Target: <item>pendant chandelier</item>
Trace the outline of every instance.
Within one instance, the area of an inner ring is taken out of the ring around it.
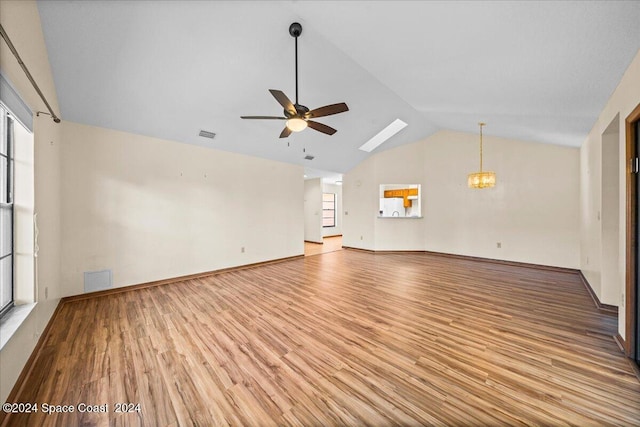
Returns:
[[[478,189],[494,187],[496,183],[496,176],[495,172],[482,170],[483,164],[483,150],[482,129],[487,123],[479,122],[480,130],[480,168],[479,172],[471,173],[468,176],[468,187]]]

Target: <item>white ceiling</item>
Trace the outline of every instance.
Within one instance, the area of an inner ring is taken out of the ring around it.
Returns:
[[[579,147],[640,46],[640,1],[590,1],[586,2],[516,1],[481,2],[359,1],[38,1],[38,5],[63,119],[297,164],[317,170],[344,173],[370,155],[357,148],[398,117],[410,125],[372,153],[416,141],[443,128],[477,133],[477,121],[487,121],[487,135]],[[304,31],[299,39],[299,102],[310,108],[346,101],[351,111],[317,120],[339,130],[331,137],[309,129],[279,140],[283,121],[240,120],[241,115],[282,115],[282,109],[267,89],[280,89],[294,100],[294,39],[287,33],[290,22],[301,22]],[[201,128],[218,134],[214,140],[197,137]],[[313,161],[304,160],[305,153],[316,156]]]

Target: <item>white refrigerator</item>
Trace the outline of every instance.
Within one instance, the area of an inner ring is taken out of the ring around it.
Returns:
[[[382,212],[381,216],[388,217],[405,217],[405,211],[403,198],[380,198],[380,209]]]

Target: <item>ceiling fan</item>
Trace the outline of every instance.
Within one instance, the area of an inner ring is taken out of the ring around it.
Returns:
[[[280,135],[280,138],[286,138],[293,132],[298,132],[303,130],[308,127],[320,132],[330,135],[336,134],[337,130],[324,124],[311,120],[317,118],[336,114],[348,111],[348,106],[344,103],[339,103],[328,105],[311,110],[305,106],[298,103],[298,69],[297,40],[302,31],[302,25],[296,22],[290,25],[289,30],[290,35],[295,38],[295,84],[296,90],[295,105],[281,90],[270,89],[269,91],[284,109],[284,117],[268,116],[241,116],[242,119],[286,120],[286,125]]]

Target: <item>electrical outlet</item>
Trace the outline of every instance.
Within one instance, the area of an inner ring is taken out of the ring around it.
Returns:
[[[363,240],[363,236],[361,234],[360,239],[361,240]]]
[[[241,247],[241,253],[245,253],[245,247]]]
[[[45,293],[44,291],[45,296],[45,300],[48,299],[48,287],[45,287]]]
[[[586,263],[588,266],[589,262],[589,258],[587,255],[586,259]]]
[[[624,308],[625,304],[625,295],[623,292],[621,295],[621,307]]]
[[[497,248],[501,248],[501,242],[497,242],[496,245]]]

